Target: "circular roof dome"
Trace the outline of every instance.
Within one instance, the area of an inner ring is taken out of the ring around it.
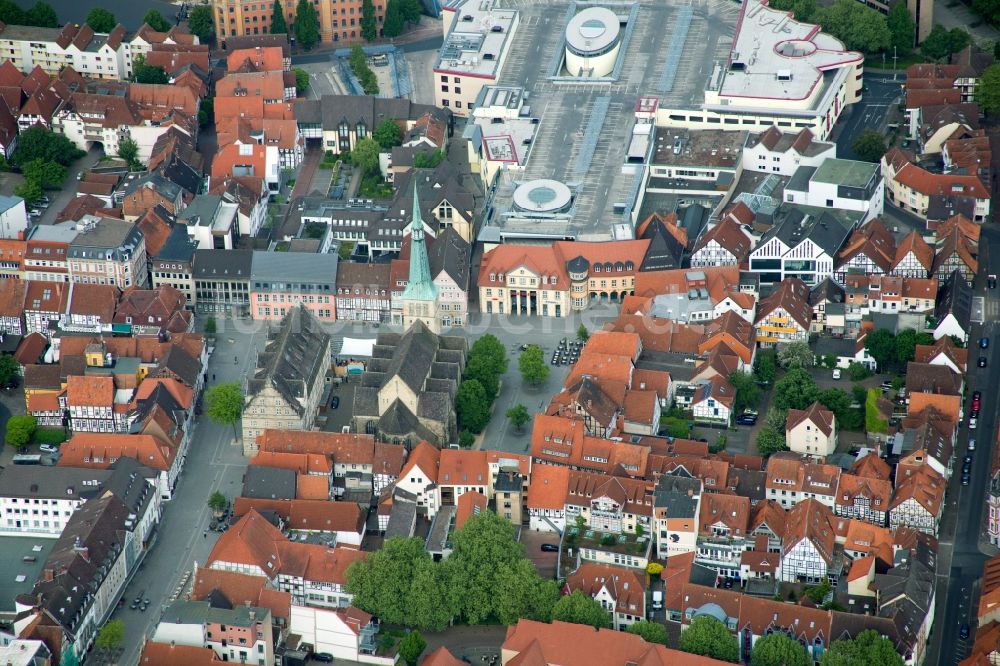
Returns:
[[[573,16],[568,23],[566,29],[566,39],[567,45],[572,51],[582,54],[604,51],[618,40],[620,32],[620,23],[617,15],[609,9],[602,7],[589,7]]]
[[[522,211],[539,213],[558,212],[568,207],[571,203],[572,195],[568,187],[564,184],[558,181],[547,179],[539,179],[524,183],[515,190],[513,197],[513,201],[516,207]]]
[[[709,602],[703,605],[694,612],[694,617],[705,615],[712,617],[720,622],[725,623],[727,618],[726,612],[717,604]]]

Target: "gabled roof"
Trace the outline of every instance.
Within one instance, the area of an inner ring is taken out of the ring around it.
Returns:
[[[898,245],[894,259],[893,268],[895,268],[911,253],[928,272],[932,269],[935,254],[934,251],[917,231],[912,231]]]
[[[787,514],[786,529],[785,537],[783,541],[783,555],[787,555],[800,541],[806,539],[811,542],[828,566],[832,563],[836,532],[833,513],[828,507],[816,500],[810,498],[796,504]]]
[[[752,248],[751,240],[736,221],[730,217],[726,217],[699,238],[693,250],[694,253],[703,248],[713,241],[732,254],[738,264],[743,262],[749,255]]]
[[[846,244],[837,255],[838,265],[845,264],[855,257],[861,255],[868,257],[882,272],[887,273],[892,267],[896,254],[895,240],[892,234],[879,219],[875,218],[868,222],[864,227],[854,230],[849,237]]]
[[[820,402],[815,401],[804,410],[789,409],[785,428],[787,433],[802,423],[809,421],[820,431],[829,438],[835,427],[835,418],[833,412],[824,408]]]
[[[809,304],[809,291],[804,282],[797,278],[791,277],[785,279],[776,285],[770,295],[760,301],[757,311],[755,323],[759,324],[769,315],[780,307],[805,330],[809,330],[811,324],[812,310]]]

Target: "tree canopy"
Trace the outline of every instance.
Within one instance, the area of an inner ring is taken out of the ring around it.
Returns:
[[[109,651],[114,651],[119,649],[123,646],[125,638],[125,630],[123,621],[119,619],[115,619],[107,622],[100,630],[96,639],[96,645],[99,649]]]
[[[542,384],[547,378],[549,374],[549,367],[546,365],[543,353],[540,347],[532,344],[525,350],[521,352],[518,362],[519,370],[524,381],[529,384],[534,385]]]
[[[110,33],[118,23],[112,11],[99,7],[94,7],[87,15],[85,21],[88,26],[96,33]]]
[[[885,329],[877,329],[868,333],[864,339],[864,346],[869,355],[873,358],[877,365],[878,369],[885,371],[896,361],[896,344],[895,335],[891,332]]]
[[[896,55],[904,56],[910,53],[915,43],[916,25],[909,11],[905,2],[897,2],[891,6],[886,19],[890,35],[890,47],[895,47]]]
[[[806,341],[795,341],[780,347],[777,352],[778,362],[783,368],[812,368],[815,364],[815,356]]]
[[[772,348],[758,350],[754,364],[754,375],[759,382],[769,383],[775,380],[777,372],[777,354],[776,350]]]
[[[690,625],[680,633],[679,649],[687,653],[711,657],[721,661],[736,663],[739,657],[739,650],[737,640],[722,623],[711,617],[703,615],[693,619]]]
[[[378,143],[383,150],[389,150],[394,147],[402,144],[403,134],[401,129],[397,123],[391,118],[387,118],[378,124],[373,132],[372,136]]]
[[[40,125],[36,125],[19,133],[17,147],[11,160],[16,165],[24,165],[36,159],[41,159],[47,162],[54,162],[66,166],[85,155],[83,151],[78,149],[68,138],[61,134],[57,134]]]
[[[294,22],[294,30],[296,39],[301,48],[307,51],[311,50],[320,40],[320,29],[319,16],[316,8],[310,0],[298,0],[296,8],[296,14]]]
[[[34,433],[37,428],[37,421],[35,417],[29,414],[13,416],[8,419],[6,426],[6,443],[11,446],[18,449],[22,449],[28,446]]]
[[[874,630],[865,630],[853,639],[844,639],[833,641],[820,659],[820,666],[902,666],[904,662],[890,641]]]
[[[772,633],[758,639],[754,645],[751,655],[750,666],[812,666],[812,661],[808,656],[804,647],[798,641],[793,640],[783,633]]]
[[[765,425],[757,432],[756,444],[759,456],[767,457],[773,454],[787,449],[784,433],[769,425]]]
[[[876,10],[853,0],[836,0],[832,5],[819,11],[817,18],[823,29],[844,42],[847,48],[868,53],[876,53],[884,51],[889,48],[892,37],[885,17]]]
[[[666,627],[661,623],[644,620],[640,620],[628,626],[626,630],[629,633],[638,635],[648,642],[652,643],[667,644],[667,636]]]
[[[382,32],[383,37],[392,38],[398,36],[402,33],[405,23],[400,5],[400,0],[388,0],[386,4],[385,12],[383,21]]]
[[[133,69],[133,78],[136,83],[153,84],[164,85],[169,84],[170,80],[164,69],[160,66],[146,65],[143,58],[139,55],[136,59]]]
[[[418,631],[412,631],[401,640],[399,646],[399,653],[401,658],[410,666],[417,666],[418,661],[420,656],[426,648],[427,642]]]
[[[217,514],[221,514],[225,509],[227,505],[227,498],[221,491],[214,491],[209,497],[207,501],[207,505],[211,510]]]
[[[190,11],[187,19],[189,31],[198,37],[203,42],[210,41],[214,33],[214,28],[212,16],[212,6],[207,4],[194,6]]]
[[[734,409],[737,414],[741,413],[746,409],[756,407],[760,398],[761,391],[753,375],[738,370],[729,376],[729,381],[736,391],[734,402]]]
[[[0,388],[13,385],[16,379],[21,376],[21,367],[17,360],[12,356],[5,354],[0,355]]]
[[[784,410],[791,409],[804,409],[817,399],[819,391],[814,380],[807,370],[797,367],[791,369],[779,380],[775,383],[772,398],[773,407]]]
[[[490,418],[490,401],[482,384],[477,379],[465,379],[460,383],[456,396],[456,411],[460,427],[476,434],[482,432]]]
[[[65,179],[67,174],[66,167],[56,162],[43,160],[39,157],[21,166],[22,173],[27,180],[33,180],[39,183],[43,189],[58,189]]]
[[[150,9],[144,16],[143,22],[147,24],[157,32],[166,32],[170,30],[171,26],[168,22],[157,9]]]
[[[373,138],[366,137],[356,142],[354,149],[351,152],[351,159],[354,165],[361,169],[364,174],[372,174],[377,172],[380,148],[378,144]]]
[[[244,398],[241,386],[239,382],[216,384],[205,392],[205,412],[209,419],[222,425],[231,425],[236,435],[236,425],[241,417],[244,405]]]
[[[949,30],[939,23],[934,25],[931,31],[920,45],[920,51],[922,55],[933,60],[943,60],[952,54],[960,51],[970,44],[971,38],[968,32],[958,27]]]
[[[269,32],[272,34],[288,34],[288,28],[284,13],[284,11],[280,0],[275,0],[272,9],[272,14]]]
[[[567,595],[561,597],[555,605],[552,612],[553,620],[589,625],[598,628],[609,628],[611,624],[611,617],[608,611],[597,601],[588,594],[578,589]]]
[[[522,404],[517,404],[506,411],[506,416],[517,431],[521,431],[524,425],[530,421],[531,417],[526,407]]]
[[[992,116],[1000,113],[1000,63],[988,66],[980,78],[979,83],[976,89],[976,101],[980,108],[987,114]],[[996,1],[1000,4],[1000,0]]]
[[[296,93],[301,96],[307,92],[310,86],[310,78],[309,73],[305,70],[297,67],[292,69],[292,71],[295,77],[295,81]]]
[[[870,128],[866,128],[857,135],[852,142],[851,147],[857,155],[860,160],[870,162],[879,162],[887,149],[883,135],[879,132]]]
[[[374,6],[371,0],[362,0],[360,26],[362,38],[369,42],[377,39],[377,25]]]

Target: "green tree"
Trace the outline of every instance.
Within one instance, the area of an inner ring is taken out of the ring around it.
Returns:
[[[499,377],[494,371],[492,366],[490,360],[481,356],[474,356],[470,355],[466,366],[464,379],[478,381],[482,386],[486,393],[487,402],[491,404],[496,399],[499,389]]]
[[[171,26],[158,10],[154,9],[150,9],[144,16],[143,22],[158,32],[166,32],[170,30]]]
[[[836,0],[831,6],[818,12],[818,18],[825,31],[842,40],[849,49],[870,53],[884,52],[890,46],[891,34],[885,17],[879,12],[853,0]]]
[[[879,370],[885,372],[894,362],[896,358],[896,348],[895,335],[891,332],[885,329],[878,329],[868,333],[864,338],[864,345],[866,350],[875,362]]]
[[[935,24],[930,32],[920,45],[920,53],[931,60],[939,60],[948,56],[950,52],[950,39],[948,30],[942,24]]]
[[[853,639],[844,639],[833,641],[820,659],[820,666],[902,666],[904,662],[900,656],[895,650],[891,641],[874,630],[865,630]]]
[[[826,368],[831,369],[835,368],[837,364],[837,358],[836,354],[831,353],[827,353],[822,356],[821,363],[822,367]]]
[[[25,25],[27,20],[25,11],[19,6],[11,0],[0,0],[0,20],[6,24],[15,25]]]
[[[59,23],[58,17],[53,7],[46,2],[40,1],[34,4],[27,12],[25,18],[26,24],[33,26],[42,27],[54,28],[58,27]]]
[[[361,14],[360,25],[362,38],[369,42],[377,39],[377,25],[374,6],[371,0],[363,0],[361,10]]]
[[[43,188],[37,180],[27,179],[14,188],[14,194],[25,200],[26,204],[30,206],[39,200],[44,194]]]
[[[795,341],[782,346],[778,350],[777,355],[779,365],[784,368],[811,368],[815,363],[815,357],[807,342],[803,341]]]
[[[729,376],[729,381],[736,391],[734,404],[734,408],[737,413],[742,413],[745,409],[756,407],[760,398],[761,391],[753,376],[741,371],[736,371]]]
[[[419,23],[423,9],[420,0],[401,0],[400,8],[403,19],[408,23]]]
[[[960,27],[955,27],[948,31],[949,41],[949,49],[951,55],[957,53],[968,47],[972,42],[972,38],[968,31]]]
[[[477,434],[483,431],[490,418],[489,407],[490,403],[485,390],[480,382],[474,379],[466,379],[460,383],[456,396],[456,411],[460,427]]]
[[[147,84],[166,85],[171,82],[163,67],[145,64],[143,56],[137,56],[133,69],[133,80],[137,83]]]
[[[551,621],[553,609],[561,596],[557,581],[541,579],[530,560],[523,558],[510,562],[505,562],[500,565],[496,573],[496,597],[494,611],[495,618],[500,623],[506,625],[514,624],[521,618],[547,622]]]
[[[125,637],[125,630],[123,620],[117,619],[108,622],[101,628],[96,639],[96,644],[97,648],[105,651],[112,652],[119,649],[123,646]]]
[[[515,429],[520,432],[525,424],[531,419],[530,415],[526,407],[521,404],[517,404],[506,411],[506,416],[510,422],[514,425]]]
[[[21,376],[21,366],[14,357],[7,354],[0,354],[0,387],[5,387],[13,385],[17,379]]]
[[[879,162],[887,149],[883,135],[879,132],[870,128],[866,128],[859,133],[854,139],[851,145],[860,160],[870,162]]]
[[[546,365],[542,349],[536,345],[529,345],[527,349],[521,352],[518,363],[520,372],[523,379],[526,383],[533,385],[538,385],[544,383],[549,374],[549,367]]]
[[[751,657],[750,666],[812,666],[812,661],[808,656],[803,646],[797,641],[793,640],[783,633],[773,633],[760,637],[754,645]]]
[[[475,437],[472,433],[467,430],[462,429],[459,433],[459,446],[462,448],[470,448],[474,443]]]
[[[832,589],[831,585],[828,579],[824,578],[820,585],[808,587],[805,594],[816,604],[821,604]]]
[[[754,367],[754,375],[759,382],[766,383],[770,383],[775,380],[777,372],[777,354],[776,350],[772,348],[758,350],[756,357]]]
[[[386,118],[377,126],[373,132],[372,137],[376,140],[383,150],[388,150],[393,147],[401,145],[403,137],[402,131],[397,123],[392,118]]]
[[[908,10],[905,2],[898,2],[891,6],[886,20],[890,35],[890,46],[896,48],[896,55],[904,56],[910,53],[915,43],[916,25]]]
[[[851,362],[848,366],[847,371],[848,377],[853,381],[862,381],[870,376],[872,374],[864,364],[856,362]]]
[[[219,491],[214,491],[209,497],[207,501],[207,506],[217,515],[221,515],[227,506],[227,499],[223,493]]]
[[[662,624],[645,620],[640,620],[628,626],[627,633],[635,634],[640,636],[646,641],[652,643],[667,644],[667,635],[665,626]]]
[[[553,620],[589,625],[598,628],[609,628],[611,624],[611,617],[607,610],[589,595],[579,589],[560,598],[553,608]]]
[[[820,392],[818,399],[821,404],[834,413],[839,428],[845,430],[861,430],[864,423],[863,411],[857,408],[851,408],[854,399],[852,395],[839,388],[830,388]]]
[[[206,4],[196,6],[191,9],[187,19],[189,31],[198,37],[201,42],[206,42],[211,40],[214,34],[214,29],[211,5]]]
[[[417,666],[418,660],[420,656],[426,648],[427,642],[418,631],[412,631],[399,642],[399,653],[401,658],[410,666]]]
[[[768,4],[773,8],[792,12],[796,20],[804,22],[813,22],[817,17],[819,10],[815,0],[776,0]]]
[[[288,34],[288,28],[283,8],[280,0],[274,0],[269,31],[272,34]]]
[[[21,169],[25,179],[35,181],[41,185],[43,189],[58,189],[66,178],[67,172],[67,168],[56,162],[46,161],[39,158],[22,165]]]
[[[972,5],[973,10],[987,21],[994,25],[1000,23],[1000,0],[973,0]],[[1000,41],[994,47],[995,51],[1000,53]]]
[[[435,150],[415,153],[413,161],[413,167],[419,169],[424,168],[431,169],[435,168],[443,161],[445,156],[444,151],[440,149]]]
[[[405,24],[401,11],[400,0],[388,0],[386,4],[382,30],[383,37],[392,38],[399,36],[402,32]]]
[[[450,610],[440,602],[446,595],[442,571],[430,558],[421,558],[414,563],[411,582],[405,599],[408,619],[406,625],[422,630],[441,631],[447,627],[452,617]]]
[[[87,14],[85,21],[88,26],[96,33],[102,33],[106,34],[111,32],[118,23],[113,13],[106,9],[98,7],[96,7]]]
[[[300,96],[304,95],[308,90],[310,86],[310,77],[308,72],[300,68],[293,68],[292,71],[295,77],[295,81],[296,93]]]
[[[210,338],[214,338],[217,332],[217,321],[215,317],[211,315],[206,318],[204,329],[205,334]]]
[[[588,330],[585,325],[581,323],[577,330],[576,336],[578,341],[585,342],[589,340],[590,334]]]
[[[979,83],[976,89],[976,101],[980,108],[985,113],[992,116],[1000,113],[1000,63],[996,63],[986,68],[980,78]]]
[[[774,387],[772,404],[779,409],[785,410],[790,409],[804,409],[818,398],[818,389],[814,380],[807,370],[797,367],[790,370],[779,380],[775,383]]]
[[[895,361],[900,370],[905,369],[907,363],[911,361],[915,358],[915,347],[918,345],[929,345],[934,343],[933,335],[927,332],[918,332],[913,329],[904,329],[895,336]]]
[[[56,134],[41,125],[36,125],[19,133],[17,147],[11,160],[14,165],[23,165],[39,158],[66,166],[85,155],[83,151],[78,149],[68,138],[61,134]]]
[[[296,38],[300,47],[307,51],[311,50],[319,41],[320,37],[319,28],[320,28],[318,12],[313,4],[310,0],[298,0],[296,8],[296,14],[294,22],[294,30]]]
[[[778,452],[787,450],[784,433],[769,425],[765,425],[757,432],[756,445],[759,456],[767,457]]]
[[[133,139],[129,137],[119,141],[118,156],[126,162],[129,166],[130,170],[135,171],[144,168],[138,158],[138,152],[139,150],[137,142]]]
[[[17,415],[9,418],[6,425],[6,443],[11,446],[18,449],[22,449],[28,446],[34,433],[37,428],[37,421],[35,417],[30,415]]]
[[[216,384],[205,392],[205,414],[213,421],[222,425],[232,425],[235,437],[239,436],[236,426],[242,414],[244,403],[244,396],[239,382]]]
[[[478,358],[482,358],[484,363],[487,364],[490,371],[497,376],[505,374],[508,369],[508,362],[506,349],[496,336],[492,334],[485,334],[476,339],[470,348],[468,355],[468,359]]]
[[[355,144],[355,148],[351,152],[351,159],[354,165],[361,169],[364,174],[372,174],[377,172],[380,148],[378,143],[372,138],[367,137],[360,140]]]
[[[210,97],[205,97],[199,106],[198,115],[198,122],[200,126],[206,126],[212,119],[214,115],[214,98]]]
[[[687,628],[683,630],[680,636],[679,647],[681,651],[693,654],[711,657],[718,660],[734,663],[738,662],[739,652],[737,640],[720,621],[708,616],[700,616],[695,618]]]
[[[552,607],[544,605],[553,601],[551,589],[543,584],[532,564],[525,559],[523,546],[514,539],[514,528],[509,522],[492,512],[484,512],[469,518],[452,536],[452,554],[441,563],[447,590],[446,604],[453,610],[456,616],[473,625],[482,623],[492,618],[511,623],[519,617],[546,619],[551,616]],[[519,585],[527,587],[529,591],[515,603],[524,607],[511,609],[510,600],[504,601],[498,589],[510,590]]]

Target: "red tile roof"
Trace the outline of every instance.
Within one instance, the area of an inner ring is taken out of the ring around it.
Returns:
[[[808,420],[819,429],[822,433],[828,437],[831,435],[835,426],[835,420],[833,412],[824,408],[822,404],[817,401],[811,404],[807,409],[803,410],[789,409],[786,422],[786,432],[792,430],[800,424]]]
[[[461,529],[467,520],[474,515],[487,511],[488,502],[486,497],[481,493],[477,491],[468,491],[462,493],[457,500],[457,509],[455,517],[455,529]]]
[[[224,663],[221,658],[217,657],[215,652],[212,648],[160,643],[147,641],[142,650],[139,662],[140,666],[177,666],[177,664],[184,664],[184,666],[213,666]]]
[[[214,591],[222,593],[234,607],[240,605],[248,605],[267,608],[272,612],[272,617],[288,619],[290,615],[291,597],[290,593],[267,588],[267,578],[260,576],[255,576],[235,572],[198,567],[195,574],[191,595],[192,599],[199,600],[204,598]]]
[[[135,434],[99,433],[76,433],[68,441],[61,445],[58,465],[64,467],[92,468],[107,469],[118,458],[131,458],[148,467],[160,471],[169,471],[173,465],[177,450],[164,441],[159,440],[149,435]]]
[[[83,407],[87,406],[102,407],[111,407],[114,403],[114,379],[110,376],[82,376],[74,375],[67,378],[67,404],[71,407]]]

